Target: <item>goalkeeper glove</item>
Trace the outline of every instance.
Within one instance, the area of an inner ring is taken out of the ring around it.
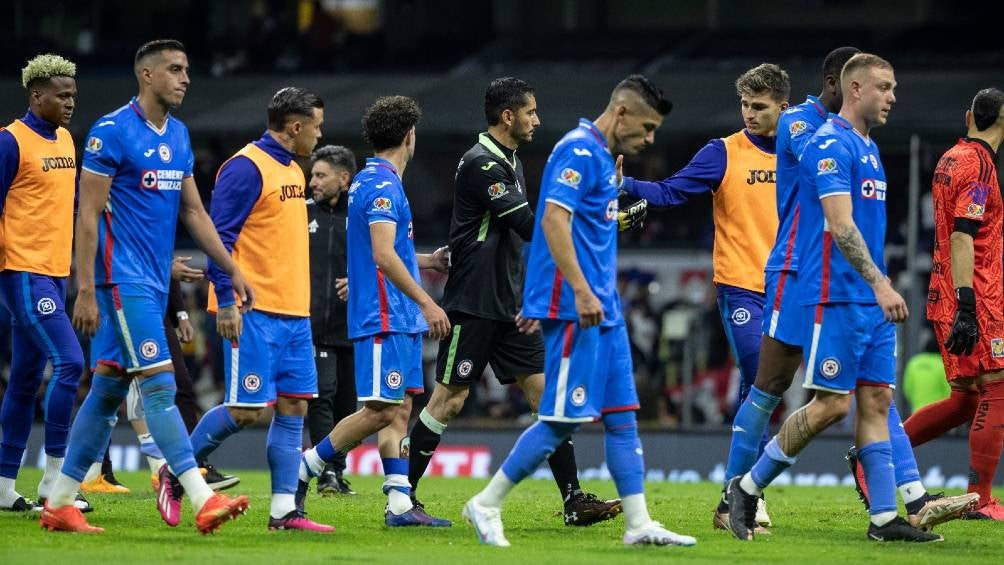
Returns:
[[[646,199],[641,199],[618,212],[618,225],[619,231],[636,231],[641,229],[647,216],[647,211],[648,203]],[[628,193],[620,191],[619,197]]]
[[[944,345],[952,355],[971,355],[977,341],[979,331],[976,314],[975,294],[973,288],[965,287],[956,288],[957,307],[949,335]]]

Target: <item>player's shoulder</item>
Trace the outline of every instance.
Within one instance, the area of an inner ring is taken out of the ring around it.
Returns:
[[[131,126],[131,119],[133,115],[128,103],[100,117],[92,124],[91,133],[114,133]]]

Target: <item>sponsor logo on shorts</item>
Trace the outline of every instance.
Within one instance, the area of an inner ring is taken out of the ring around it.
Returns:
[[[56,309],[56,303],[52,298],[44,297],[38,301],[36,307],[38,312],[43,315],[47,315],[53,313]]]
[[[574,169],[570,168],[564,168],[559,174],[557,181],[558,182],[574,189],[578,189],[582,178],[581,173]]]
[[[733,324],[741,326],[749,322],[751,318],[751,314],[748,309],[740,307],[732,313],[731,318]]]
[[[159,351],[159,347],[156,341],[151,339],[148,339],[143,341],[140,345],[140,355],[146,359],[153,359],[158,355]]]
[[[163,163],[168,163],[172,160],[172,155],[170,147],[166,143],[161,143],[158,147],[158,155]]]
[[[469,375],[473,367],[473,363],[469,359],[465,359],[460,362],[457,368],[457,371],[460,376],[465,377]]]
[[[991,348],[991,353],[994,358],[999,358],[1004,357],[1004,338],[993,338],[990,340]]]
[[[829,357],[822,360],[820,364],[820,373],[825,377],[831,379],[839,375],[841,368],[839,361],[835,358]]]
[[[261,377],[254,373],[247,373],[242,380],[242,386],[247,392],[254,393],[259,391],[262,386],[262,381]]]
[[[388,387],[395,390],[401,387],[403,382],[403,378],[400,372],[396,371],[391,371],[385,376],[386,383]]]
[[[580,407],[586,403],[587,397],[586,390],[584,386],[580,385],[573,389],[570,396],[572,405]]]

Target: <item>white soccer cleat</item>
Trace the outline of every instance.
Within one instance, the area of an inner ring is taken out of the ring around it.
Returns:
[[[696,545],[697,541],[694,537],[685,535],[678,534],[668,530],[658,522],[652,521],[646,527],[633,531],[626,531],[623,537],[623,543],[626,545],[652,545],[663,546],[667,545],[684,546],[692,546]]]
[[[501,547],[507,547],[511,545],[505,537],[499,508],[488,507],[478,504],[474,497],[465,504],[462,513],[462,518],[474,527],[480,543]]]
[[[762,498],[757,499],[757,505],[755,517],[755,520],[758,525],[764,528],[768,528],[772,526],[771,520],[767,512],[765,500]]]

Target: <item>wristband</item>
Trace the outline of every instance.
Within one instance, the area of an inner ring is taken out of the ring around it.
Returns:
[[[179,321],[184,321],[189,320],[189,316],[186,311],[180,311],[176,313],[176,316]]]
[[[958,308],[964,310],[971,312],[975,312],[975,293],[973,288],[969,287],[959,287],[955,289]]]

